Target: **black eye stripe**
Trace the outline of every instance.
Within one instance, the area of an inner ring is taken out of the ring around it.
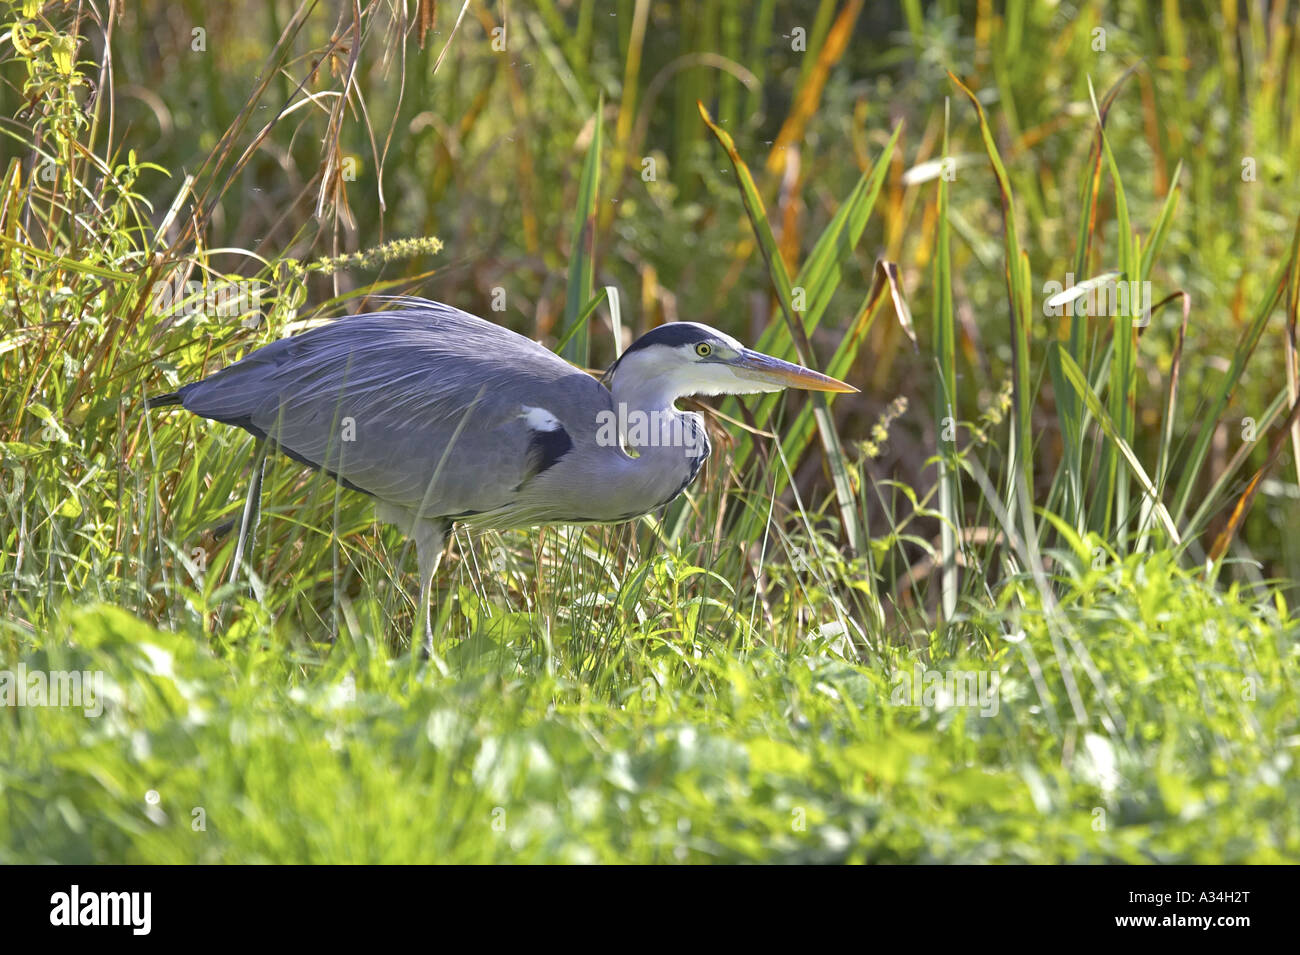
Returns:
[[[659,326],[643,335],[623,353],[628,354],[652,345],[665,345],[671,347],[677,347],[683,345],[691,345],[713,336],[712,331],[706,327],[690,322],[674,322]]]
[[[666,323],[651,330],[633,342],[607,370],[602,379],[607,384],[612,382],[623,358],[640,350],[655,345],[662,345],[670,347],[692,346],[708,340],[716,340],[718,333],[706,326],[686,321]]]

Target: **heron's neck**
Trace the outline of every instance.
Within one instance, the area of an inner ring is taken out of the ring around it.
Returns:
[[[676,396],[663,388],[662,382],[652,380],[638,381],[620,385],[616,378],[612,391],[613,405],[623,446],[636,458],[629,463],[643,486],[642,492],[650,509],[670,500],[694,479],[710,450],[704,423],[700,415],[678,410],[674,404]]]
[[[673,404],[678,396],[671,389],[663,376],[655,375],[646,377],[616,374],[611,389],[616,411],[621,405],[629,411],[658,412],[672,414],[680,414]]]

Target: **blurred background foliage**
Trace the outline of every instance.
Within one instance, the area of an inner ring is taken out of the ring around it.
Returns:
[[[113,98],[107,137],[161,168],[142,172],[133,184],[160,223],[187,173],[209,200],[202,236],[214,268],[233,274],[257,272],[257,256],[306,259],[365,250],[398,237],[438,236],[444,252],[315,277],[305,300],[314,304],[376,279],[421,276],[407,287],[555,343],[561,325],[580,174],[599,105],[605,129],[595,247],[596,285],[620,288],[628,337],[668,319],[699,319],[751,341],[771,322],[776,304],[728,165],[695,110],[704,101],[753,168],[789,264],[809,247],[899,122],[904,127],[883,192],[813,346],[828,356],[868,288],[877,257],[897,262],[913,310],[928,311],[936,213],[933,183],[906,184],[904,171],[939,155],[950,69],[981,96],[1010,176],[1035,290],[1032,343],[1037,350],[1065,326],[1041,315],[1042,285],[1071,271],[1094,124],[1087,80],[1102,92],[1135,67],[1108,118],[1109,140],[1127,185],[1134,229],[1149,232],[1181,160],[1183,195],[1153,275],[1155,299],[1183,289],[1192,302],[1180,422],[1194,422],[1288,244],[1300,196],[1295,7],[1287,3],[849,2],[553,0],[525,3],[369,3],[355,21],[351,4],[144,2],[111,5],[112,73],[97,96]],[[996,186],[985,162],[961,161],[951,192],[959,418],[972,419],[996,404],[1011,358]],[[938,438],[928,410],[932,363],[889,321],[875,323],[850,375],[864,394],[837,403],[841,434],[861,440],[898,395],[912,399],[868,471],[920,486]],[[1281,320],[1268,331],[1212,446],[1219,467],[1241,442],[1240,421],[1259,417],[1284,378]],[[1154,444],[1179,316],[1169,307],[1143,337],[1139,356],[1138,443]],[[1244,539],[1272,566],[1295,571],[1300,553],[1271,530],[1297,518],[1294,482],[1270,482]],[[1114,198],[1101,189],[1088,275],[1116,268]],[[1060,459],[1051,383],[1045,381],[1035,419],[1039,456]],[[950,153],[959,157],[981,152],[974,113],[953,100]],[[0,65],[3,123],[14,125],[22,63]],[[86,24],[84,58],[102,60],[103,32]],[[613,360],[610,336],[596,334],[593,362]],[[0,135],[6,166],[18,142]],[[816,481],[820,466],[809,459],[801,478]]]

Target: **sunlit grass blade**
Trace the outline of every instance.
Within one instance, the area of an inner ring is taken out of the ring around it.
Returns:
[[[1161,499],[1158,490],[1146,473],[1128,441],[1124,440],[1118,428],[1089,384],[1084,373],[1056,341],[1048,347],[1056,350],[1063,376],[1086,406],[1114,447],[1118,456],[1127,466],[1132,475],[1152,503],[1153,510],[1173,545],[1178,546],[1182,541],[1175,523]]]
[[[804,327],[793,310],[791,283],[769,223],[763,203],[748,168],[739,154],[731,137],[713,122],[703,104],[699,102],[698,107],[701,117],[727,153],[740,188],[745,207],[801,361],[810,368],[815,366],[812,350]],[[862,553],[867,542],[858,516],[844,453],[824,394],[812,391],[809,396],[813,404],[819,433],[829,466],[843,524],[850,548],[856,553]]]
[[[872,286],[858,310],[855,318],[826,366],[826,374],[845,380],[857,360],[861,349],[882,305],[887,301],[891,302],[900,316],[908,313],[902,294],[897,264],[880,260],[876,265]],[[806,404],[785,431],[781,444],[783,453],[790,462],[801,460],[815,434],[815,422],[812,415],[813,406]],[[775,476],[774,490],[779,493],[785,489],[787,477],[783,472]]]
[[[1156,485],[1163,493],[1167,482],[1169,466],[1173,453],[1175,419],[1181,382],[1184,348],[1191,307],[1190,295],[1180,290],[1151,306],[1150,315],[1154,316],[1164,305],[1176,299],[1181,300],[1182,316],[1171,360],[1168,386],[1159,444],[1158,458],[1155,477]]]
[[[570,244],[571,253],[565,302],[563,338],[567,341],[561,355],[580,367],[586,367],[590,360],[590,341],[587,321],[581,318],[584,307],[592,300],[594,280],[595,241],[603,120],[603,96],[593,118],[594,128],[579,182],[576,209]]]
[[[1032,468],[1032,393],[1029,348],[1029,334],[1031,315],[1031,296],[1027,259],[1018,237],[1015,206],[1009,180],[982,106],[974,93],[949,71],[949,78],[967,97],[975,108],[983,141],[994,173],[1000,195],[1004,227],[1006,286],[1007,284],[1012,349],[1013,401],[1012,444],[1009,449],[1008,488],[1013,487],[1016,473],[1031,491],[1034,486]],[[1015,495],[1008,492],[1008,502],[1014,502]]]
[[[625,62],[621,97],[619,103],[612,151],[610,192],[617,198],[621,187],[638,104],[638,84],[650,5],[649,0],[636,0]],[[603,232],[613,220],[616,205],[612,203],[607,203],[600,215],[600,227]]]
[[[1152,228],[1150,236],[1141,253],[1138,278],[1143,281],[1149,280],[1156,259],[1163,248],[1169,233],[1170,226],[1182,195],[1181,174],[1183,166],[1181,159],[1176,166],[1172,179],[1173,185],[1166,197],[1159,214]]]
[[[817,328],[842,280],[843,270],[859,241],[877,201],[902,129],[901,123],[895,130],[875,163],[860,178],[821,234],[797,275],[792,290],[801,290],[806,307],[801,320],[808,336]],[[796,358],[792,338],[780,323],[772,323],[760,336],[756,349],[783,358]],[[873,286],[867,297],[874,303],[877,294],[889,290],[896,295],[896,283],[890,284],[878,265],[873,274]],[[757,420],[767,420],[780,400],[780,395],[766,395],[760,399],[755,416]],[[743,435],[736,451],[737,465],[744,465],[753,447],[749,435]],[[837,352],[856,356],[861,340],[850,334],[843,339]],[[807,443],[797,440],[786,447],[787,456],[793,463],[801,459]],[[847,376],[853,360],[851,356],[849,362],[841,367],[839,377]],[[865,305],[858,312],[857,328],[866,310]]]
[[[598,307],[608,297],[608,289],[603,289],[587,302],[570,326],[562,334],[556,346],[555,351],[561,354],[566,354],[566,350],[570,344],[580,332],[587,328],[588,322]]]
[[[1287,298],[1287,326],[1284,338],[1284,357],[1286,364],[1287,391],[1292,404],[1300,402],[1300,352],[1297,348],[1297,325],[1300,318],[1300,265],[1294,263],[1289,275]],[[1296,470],[1295,480],[1300,487],[1300,422],[1292,422],[1291,431],[1293,458]]]
[[[957,484],[959,473],[954,461],[956,428],[958,419],[956,377],[956,339],[952,287],[949,212],[949,178],[941,174],[938,178],[938,201],[935,254],[932,271],[933,307],[934,316],[932,349],[937,372],[933,400],[934,421],[938,424],[939,443],[938,468],[940,527],[941,607],[944,620],[951,620],[956,612],[958,586],[956,562],[957,540],[962,525]],[[945,99],[945,110],[942,155],[945,159],[949,151],[949,100]]]
[[[1203,468],[1214,432],[1258,344],[1267,321],[1279,303],[1284,301],[1290,276],[1293,270],[1300,269],[1300,218],[1298,220],[1286,261],[1280,263],[1266,288],[1267,293],[1242,335],[1208,409],[1202,418],[1202,423],[1187,458],[1182,464],[1182,476],[1176,489],[1173,502],[1173,511],[1176,521],[1181,522],[1186,513],[1198,481],[1203,477]]]
[[[852,32],[864,4],[864,0],[848,0],[840,11],[822,43],[815,23],[811,39],[812,44],[803,60],[799,89],[792,108],[776,137],[766,162],[767,173],[778,174],[785,168],[788,149],[802,139],[807,124],[816,113],[830,71],[847,49]],[[823,0],[818,17],[833,8],[833,0]]]
[[[1254,449],[1253,443],[1243,442],[1224,466],[1185,525],[1186,535],[1188,540],[1203,530],[1212,515],[1226,504],[1228,489]],[[1259,432],[1266,432],[1283,412],[1293,403],[1289,399],[1288,392],[1284,387],[1257,418],[1256,427]]]
[[[1133,290],[1118,297],[1120,305],[1112,319],[1113,344],[1109,386],[1107,390],[1111,418],[1123,443],[1131,447],[1134,439],[1137,371],[1136,362],[1137,329],[1135,323],[1138,305],[1134,291],[1141,287],[1139,280],[1140,261],[1136,238],[1131,229],[1127,198],[1116,163],[1107,138],[1090,80],[1089,90],[1098,124],[1098,135],[1115,190],[1118,256],[1121,290]],[[1116,525],[1122,538],[1128,515],[1129,484],[1119,470],[1115,447],[1107,445],[1103,448],[1102,467],[1102,490],[1104,497],[1100,523],[1094,522],[1105,537],[1110,533],[1112,495]]]
[[[1089,260],[1096,229],[1097,202],[1100,193],[1103,158],[1102,140],[1106,118],[1122,87],[1137,67],[1129,67],[1103,96],[1098,113],[1097,134],[1093,141],[1080,191],[1081,213],[1079,219],[1072,273],[1077,283],[1089,270]],[[1071,514],[1077,531],[1082,532],[1086,526],[1086,492],[1083,459],[1083,423],[1082,405],[1078,403],[1070,389],[1062,388],[1057,374],[1058,365],[1054,357],[1048,359],[1059,401],[1059,419],[1062,428],[1065,490],[1065,506]],[[1082,352],[1087,319],[1079,309],[1072,309],[1069,322],[1068,353],[1082,367],[1089,367]]]
[[[1265,463],[1252,477],[1236,503],[1223,530],[1216,539],[1209,554],[1209,561],[1216,565],[1224,558],[1250,510],[1264,478],[1276,463],[1294,427],[1300,420],[1300,402],[1295,402],[1282,427],[1272,440]]]

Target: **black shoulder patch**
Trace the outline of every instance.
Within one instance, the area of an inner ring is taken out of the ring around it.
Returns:
[[[551,430],[532,430],[527,455],[529,480],[546,471],[556,463],[573,448],[572,439],[562,426]]]

